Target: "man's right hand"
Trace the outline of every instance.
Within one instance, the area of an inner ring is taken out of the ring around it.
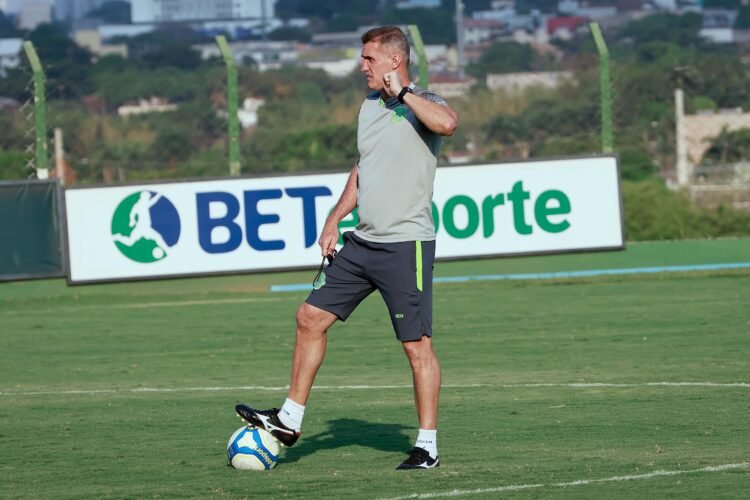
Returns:
[[[326,222],[321,233],[319,240],[319,244],[321,248],[321,255],[324,257],[333,254],[339,239],[338,223]]]

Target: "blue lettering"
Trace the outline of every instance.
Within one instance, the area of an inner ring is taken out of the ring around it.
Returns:
[[[279,189],[270,189],[266,190],[244,191],[246,233],[246,238],[249,245],[256,250],[265,251],[280,250],[286,247],[284,240],[261,240],[259,234],[259,227],[265,224],[274,224],[280,222],[280,217],[276,214],[261,214],[258,210],[257,206],[260,201],[266,199],[276,199],[281,198],[283,192]]]
[[[315,198],[319,196],[329,196],[333,193],[326,187],[311,187],[307,188],[289,188],[285,190],[286,194],[293,198],[301,198],[303,206],[303,214],[304,236],[305,248],[309,248],[316,242],[317,236],[317,228],[316,213]]]
[[[230,194],[225,192],[208,192],[206,193],[198,193],[196,197],[199,243],[202,249],[209,253],[223,253],[232,251],[240,246],[242,239],[242,229],[233,221],[239,213],[240,206],[238,200]],[[226,227],[229,232],[229,239],[223,243],[212,243],[212,231],[218,227]],[[222,203],[226,208],[226,215],[218,218],[211,218],[209,206],[213,203]]]

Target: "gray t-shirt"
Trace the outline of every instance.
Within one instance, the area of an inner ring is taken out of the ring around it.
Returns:
[[[360,109],[357,140],[360,157],[359,161],[357,201],[359,220],[355,234],[366,240],[385,243],[420,240],[427,241],[436,239],[432,213],[432,200],[434,179],[441,142],[441,136],[431,131],[419,121],[409,107],[400,103],[395,96],[384,101],[378,91],[367,96]],[[443,98],[422,88],[414,86],[412,90],[415,94],[441,104],[448,105]]]

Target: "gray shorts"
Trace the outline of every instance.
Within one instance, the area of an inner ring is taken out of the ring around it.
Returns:
[[[402,342],[418,340],[423,336],[432,336],[432,277],[435,252],[435,241],[411,241],[392,243],[378,243],[367,241],[347,231],[343,234],[344,246],[330,265],[324,271],[324,279],[319,279],[305,302],[336,315],[340,320],[345,321],[358,305],[374,290],[378,290],[386,303],[397,338]]]

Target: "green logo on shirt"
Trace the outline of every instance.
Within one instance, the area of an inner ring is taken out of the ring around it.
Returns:
[[[392,110],[391,117],[391,122],[395,124],[399,123],[405,119],[407,114],[406,107],[401,104]],[[385,101],[381,98],[379,102],[380,107],[385,109],[386,107]]]
[[[404,120],[406,117],[406,109],[404,106],[400,106],[396,108],[395,108],[392,113],[391,118],[392,123],[397,124]]]

